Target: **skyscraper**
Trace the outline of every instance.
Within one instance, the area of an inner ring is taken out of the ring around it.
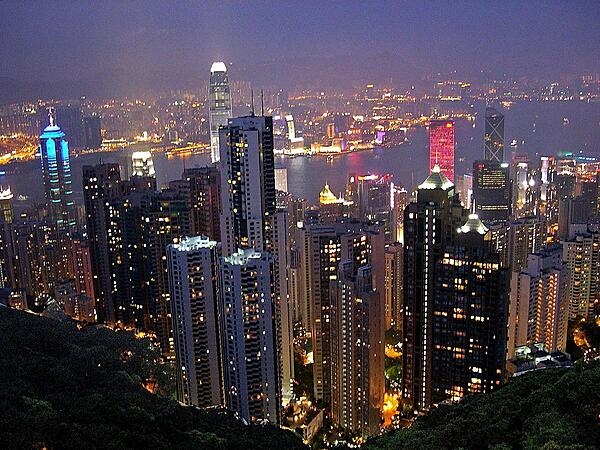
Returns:
[[[455,125],[453,120],[431,120],[429,127],[429,167],[430,173],[433,169],[437,164],[442,172],[452,183],[454,180],[454,162],[455,144],[454,135]]]
[[[272,220],[276,207],[272,117],[254,116],[246,116],[229,120],[227,127],[220,130],[221,192],[221,238],[224,256],[229,256],[239,249],[252,248],[258,251],[272,251]]]
[[[272,282],[273,264],[273,257],[267,253],[258,252],[252,249],[246,249],[222,258],[220,288],[221,295],[222,345],[224,368],[225,405],[234,411],[244,420],[251,422],[262,420],[279,423],[281,399],[277,349],[277,327],[274,318],[276,300]]]
[[[347,260],[340,263],[337,276],[330,284],[331,294],[331,400],[333,422],[339,427],[360,435],[365,438],[379,432],[381,420],[381,412],[385,387],[384,372],[384,359],[385,337],[383,322],[384,309],[381,292],[374,290],[370,265],[357,266],[356,261]]]
[[[51,224],[58,230],[69,232],[73,230],[76,224],[75,209],[73,198],[69,149],[65,134],[56,123],[54,108],[49,108],[49,124],[44,130],[40,138],[40,151],[46,203]]]
[[[217,243],[205,237],[183,238],[180,243],[169,245],[167,252],[172,321],[176,358],[177,388],[178,400],[184,404],[205,407],[222,404],[222,376],[220,331],[218,321],[218,258]]]
[[[510,180],[509,175],[509,164],[495,161],[487,161],[476,161],[473,166],[473,200],[475,204],[475,211],[483,222],[505,221],[509,221],[511,210]]]
[[[403,331],[403,397],[416,410],[426,409],[432,405],[431,372],[433,344],[433,306],[435,279],[435,267],[446,246],[454,243],[457,229],[466,222],[467,214],[454,191],[454,185],[441,171],[437,164],[427,179],[418,187],[416,202],[409,203],[404,213],[404,304]]]
[[[101,124],[101,120],[99,116],[89,116],[83,118],[83,132],[84,142],[83,144],[85,148],[94,149],[98,149],[102,146]]]
[[[456,401],[469,394],[486,393],[500,386],[504,378],[505,366],[509,279],[508,270],[501,268],[499,255],[495,253],[486,237],[487,230],[475,213],[471,214],[465,224],[459,228],[454,244],[447,244],[435,263],[433,274],[435,278],[432,295],[429,299],[431,312],[427,321],[431,321],[430,347],[421,355],[424,361],[430,364],[425,381],[420,387],[426,398],[430,395],[430,406],[447,400]]]
[[[218,162],[220,158],[219,139],[219,128],[222,126],[227,126],[228,120],[231,116],[232,109],[229,82],[226,65],[222,62],[214,62],[211,67],[209,86],[209,118],[210,130],[211,158],[213,163]]]
[[[342,261],[353,261],[357,268],[370,264],[372,272],[374,289],[381,294],[380,302],[384,303],[385,273],[384,238],[382,226],[370,225],[354,220],[342,220],[332,223],[307,225],[301,232],[301,266],[302,296],[300,300],[303,326],[311,331],[314,360],[313,373],[314,395],[317,400],[322,400],[327,404],[331,402],[331,353],[332,349],[331,336],[331,297],[330,282],[337,279],[339,266]],[[379,325],[384,326],[384,318]]]
[[[213,166],[206,167],[186,169],[183,174],[183,179],[189,181],[192,221],[192,231],[193,235],[202,236],[207,236],[214,240],[221,240],[220,221],[221,202],[220,195],[220,173],[217,167]]]
[[[503,115],[495,109],[487,106],[485,114],[484,155],[484,160],[489,161],[495,161],[499,163],[504,162],[504,115]]]
[[[272,117],[252,115],[230,119],[227,126],[220,129],[221,225],[222,254],[226,257],[236,254],[239,249],[251,249],[257,252],[268,254],[273,258],[270,274],[274,299],[274,313],[271,317],[275,325],[275,336],[273,352],[277,359],[276,365],[280,376],[277,384],[283,390],[284,399],[291,397],[291,379],[293,375],[293,343],[289,299],[287,284],[287,239],[286,210],[277,211],[275,183],[273,141],[273,124]]]

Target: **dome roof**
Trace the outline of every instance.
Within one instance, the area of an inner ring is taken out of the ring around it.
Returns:
[[[319,195],[319,202],[322,204],[328,204],[339,203],[340,201],[333,193],[330,189],[329,185],[326,183]]]
[[[482,235],[487,234],[488,228],[482,223],[477,214],[470,214],[466,223],[457,230],[462,233],[475,232]]]
[[[447,190],[455,185],[441,172],[441,168],[436,164],[432,169],[431,173],[427,179],[423,183],[418,186],[418,189],[440,189]]]
[[[211,73],[220,72],[226,72],[227,70],[226,66],[224,62],[213,62],[212,66],[211,67]]]

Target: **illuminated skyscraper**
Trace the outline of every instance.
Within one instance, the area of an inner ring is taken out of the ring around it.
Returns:
[[[453,244],[456,236],[456,230],[466,222],[467,214],[454,190],[454,185],[435,165],[429,177],[417,188],[417,200],[408,205],[404,213],[404,306],[403,329],[403,398],[416,410],[426,409],[432,405],[432,373],[431,369],[433,345],[433,307],[436,264],[446,245]]]
[[[431,172],[436,164],[440,167],[442,173],[452,182],[454,181],[454,160],[455,142],[454,137],[455,125],[453,120],[432,120],[429,127],[429,159],[430,161],[429,168]]]
[[[217,167],[213,166],[193,168],[185,170],[182,177],[189,182],[191,209],[192,231],[193,235],[200,236],[205,236],[217,241],[221,240],[220,231],[220,173]]]
[[[223,126],[227,126],[228,120],[231,116],[232,109],[229,82],[226,65],[222,62],[214,62],[211,67],[209,90],[209,118],[210,130],[211,158],[213,163],[220,161],[219,138],[219,127]]]
[[[221,320],[225,402],[226,406],[237,413],[239,417],[249,422],[260,420],[267,420],[273,423],[279,423],[281,400],[277,347],[277,327],[273,318],[276,314],[276,300],[272,282],[273,258],[267,253],[249,249],[243,250],[221,259],[221,276],[220,281],[221,303]]]
[[[510,190],[509,164],[496,161],[489,161],[476,161],[473,166],[473,200],[475,204],[475,211],[483,222],[504,221],[508,221],[510,216],[511,197]]]
[[[132,176],[151,177],[155,177],[155,171],[152,156],[149,151],[137,151],[132,153],[131,159],[132,165]]]
[[[374,290],[371,265],[358,266],[355,261],[346,260],[340,263],[336,279],[331,281],[331,378],[332,419],[337,426],[358,434],[364,438],[379,433],[385,384],[384,375],[384,359],[385,337],[383,322],[384,311],[382,293]]]
[[[54,109],[49,108],[49,124],[44,130],[40,138],[40,150],[44,188],[48,213],[51,223],[59,230],[72,231],[76,224],[75,208],[72,196],[72,188],[70,159],[68,143],[60,127],[56,123]]]
[[[504,116],[494,108],[488,107],[485,114],[485,126],[484,143],[485,147],[484,152],[484,160],[489,161],[503,162],[504,154]]]
[[[178,400],[185,404],[206,407],[222,404],[221,373],[220,332],[218,322],[218,285],[217,281],[218,263],[217,242],[201,236],[182,239],[180,243],[169,245],[167,250],[173,333],[175,346]]]

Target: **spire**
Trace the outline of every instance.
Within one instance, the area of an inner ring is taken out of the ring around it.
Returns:
[[[51,106],[47,108],[48,112],[49,122],[49,126],[52,127],[56,126],[56,122],[55,109],[53,106]]]

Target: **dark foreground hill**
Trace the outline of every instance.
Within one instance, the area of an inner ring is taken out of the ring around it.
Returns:
[[[441,407],[416,420],[411,428],[389,433],[371,440],[365,447],[371,449],[538,449],[600,449],[600,361],[594,361],[586,366],[578,362],[573,369],[549,369],[524,375],[515,379],[494,393],[467,398],[459,404]]]
[[[149,377],[160,378],[154,359],[155,355],[144,343],[135,340],[129,333],[112,331],[104,328],[89,327],[79,330],[74,325],[0,307],[0,448],[22,448],[121,449],[125,448],[156,449],[166,448],[235,449],[304,448],[303,444],[293,433],[270,426],[244,426],[229,414],[216,410],[202,410],[184,407],[174,401],[147,391],[141,384]]]

